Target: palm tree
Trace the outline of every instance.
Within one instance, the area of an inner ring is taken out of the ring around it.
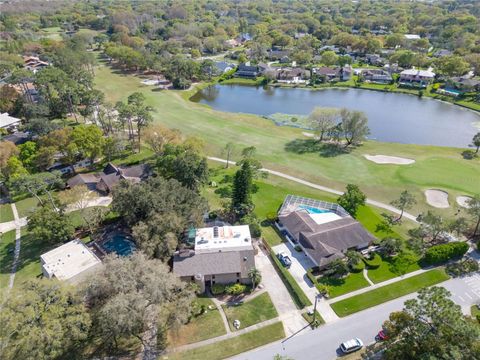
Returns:
[[[256,268],[251,268],[248,273],[248,276],[252,282],[252,288],[255,289],[257,285],[261,282],[262,277],[260,271]]]

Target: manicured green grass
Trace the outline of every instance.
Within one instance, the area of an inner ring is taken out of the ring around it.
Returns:
[[[351,273],[344,278],[339,279],[335,278],[327,277],[322,277],[318,278],[318,283],[328,285],[329,287],[329,294],[330,298],[332,298],[357,290],[369,286],[368,281],[364,277],[362,271]]]
[[[16,202],[15,204],[20,218],[28,216],[36,207],[38,203],[37,199],[33,198],[27,198]]]
[[[224,312],[227,317],[230,328],[232,331],[236,331],[233,325],[234,320],[240,320],[240,325],[239,330],[261,322],[277,317],[278,314],[269,296],[268,291],[240,305],[235,305],[231,306],[227,305],[222,305]]]
[[[155,109],[154,120],[173,128],[177,128],[187,135],[194,135],[206,140],[206,153],[213,156],[222,156],[222,150],[227,142],[232,142],[238,145],[239,149],[246,146],[256,146],[257,156],[267,168],[288,173],[297,177],[340,190],[348,183],[356,183],[370,198],[387,203],[397,198],[400,192],[406,189],[416,196],[418,203],[410,212],[417,213],[431,208],[426,204],[423,191],[427,188],[440,186],[450,194],[451,208],[437,211],[446,215],[455,213],[457,207],[453,200],[455,196],[464,194],[471,195],[479,191],[475,176],[480,166],[480,159],[466,160],[461,157],[461,149],[406,144],[384,143],[369,141],[347,153],[334,156],[322,156],[318,151],[302,153],[293,151],[292,141],[297,141],[300,145],[308,139],[303,136],[301,129],[275,126],[272,122],[253,115],[219,112],[205,106],[187,101],[183,97],[184,91],[154,91],[149,87],[141,85],[139,77],[115,73],[106,66],[100,66],[96,73],[96,86],[106,94],[107,101],[114,102],[125,99],[131,92],[140,91],[146,96],[147,103]],[[394,165],[379,165],[365,159],[363,154],[374,154],[391,155],[415,159],[415,164],[402,166]],[[233,158],[239,159],[238,152]]]
[[[255,348],[281,339],[285,337],[283,325],[280,321],[276,323],[272,324],[236,337],[205,346],[183,352],[169,354],[167,358],[174,360],[186,359],[191,360],[217,360],[224,359]]]
[[[283,242],[282,239],[276,230],[272,225],[268,226],[266,226],[262,227],[262,236],[268,243],[271,247],[281,244]]]
[[[9,278],[12,267],[14,257],[15,241],[15,230],[4,233],[0,237],[0,290],[8,286]]]
[[[313,320],[313,313],[311,316],[308,312],[304,312],[303,314],[302,312],[302,317],[310,324],[312,324]],[[315,320],[318,325],[324,324],[325,322],[324,320],[318,312],[319,311],[315,311]],[[315,327],[317,326],[313,326],[311,327]]]
[[[362,294],[357,295],[335,303],[331,304],[332,309],[336,312],[338,316],[343,317],[354,313],[380,304],[408,294],[417,291],[422,288],[434,285],[449,279],[449,277],[443,269],[436,269],[399,281],[395,283],[378,288]]]
[[[188,324],[183,325],[177,329],[172,329],[168,334],[168,343],[170,347],[175,347],[200,341],[219,336],[224,335],[226,332],[223,322],[218,309],[214,305],[212,300],[208,298],[197,298],[195,301],[199,306],[204,305],[207,309],[205,313],[192,318]],[[210,311],[209,307],[213,307],[214,309]]]
[[[21,248],[19,261],[15,278],[14,286],[19,286],[22,282],[36,278],[41,276],[42,274],[40,259],[40,255],[50,250],[55,247],[61,244],[45,244],[40,242],[24,229],[22,229]]]
[[[386,258],[384,259],[379,255],[375,253],[375,258],[368,262],[376,265],[373,267],[367,267],[368,271],[368,277],[372,282],[377,283],[393,278],[400,276],[402,274],[395,272],[393,266],[394,258],[390,259]],[[414,271],[419,270],[420,266],[418,262],[414,262],[403,269],[402,273],[405,274]]]
[[[11,208],[11,204],[7,204],[9,203],[0,205],[0,223],[2,222],[6,222],[14,220],[14,217],[13,212]]]

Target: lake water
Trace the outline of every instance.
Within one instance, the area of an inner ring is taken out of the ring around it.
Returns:
[[[384,142],[461,147],[467,147],[471,142],[473,135],[480,130],[480,115],[472,111],[440,101],[403,94],[354,89],[324,89],[316,91],[304,89],[268,88],[234,85],[215,85],[202,90],[193,97],[192,101],[208,104],[214,109],[230,112],[241,112],[267,116],[275,113],[296,114],[309,114],[315,106],[323,107],[346,108],[365,112],[368,117],[371,133],[369,138]]]

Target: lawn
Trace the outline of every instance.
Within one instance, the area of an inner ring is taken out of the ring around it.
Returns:
[[[434,285],[449,279],[449,277],[443,269],[436,269],[399,281],[395,283],[378,288],[362,294],[357,295],[347,299],[331,304],[332,309],[336,312],[338,316],[343,317],[354,313],[380,304],[408,294],[417,291],[422,288]]]
[[[2,222],[6,222],[14,220],[14,217],[13,212],[11,208],[11,204],[4,204],[0,205],[0,223]]]
[[[207,298],[199,298],[195,300],[199,306],[204,305],[207,309],[205,313],[192,318],[188,324],[183,325],[178,329],[169,331],[168,336],[168,343],[170,347],[175,347],[200,341],[219,336],[224,335],[226,332],[223,322],[218,309],[214,305],[211,299]],[[208,309],[209,306],[214,306],[213,310]]]
[[[207,155],[224,157],[222,150],[229,141],[237,144],[238,149],[247,146],[256,146],[257,155],[265,167],[290,174],[303,179],[342,191],[347,183],[356,183],[370,198],[387,203],[398,197],[399,193],[405,189],[410,191],[416,196],[418,203],[411,212],[417,213],[428,209],[423,192],[426,188],[440,187],[450,193],[452,208],[437,211],[444,214],[454,214],[457,208],[453,200],[456,195],[472,195],[480,190],[476,179],[480,165],[480,159],[466,160],[461,157],[461,149],[368,141],[361,146],[336,156],[328,156],[317,151],[299,153],[292,144],[301,144],[307,142],[300,129],[276,126],[272,122],[253,115],[215,111],[209,107],[184,100],[182,91],[157,91],[140,83],[141,79],[132,75],[126,75],[101,64],[96,71],[96,86],[106,94],[107,101],[114,102],[124,99],[133,92],[138,91],[146,95],[147,103],[155,109],[154,120],[173,128],[177,128],[187,135],[195,135],[205,140]],[[399,156],[416,159],[415,163],[407,166],[387,165],[379,165],[365,159],[363,154],[378,154]],[[233,159],[239,159],[238,150]]]
[[[15,230],[13,230],[0,235],[0,290],[8,286],[9,278],[12,267],[14,255],[15,243]]]
[[[369,284],[363,275],[362,271],[357,272],[353,272],[348,275],[344,278],[338,279],[339,278],[323,277],[318,278],[318,283],[327,285],[330,287],[329,294],[330,298],[332,298],[357,290],[369,286]]]
[[[21,246],[19,261],[15,278],[15,286],[19,285],[24,281],[40,277],[42,274],[40,259],[40,255],[61,244],[46,244],[39,242],[29,233],[23,227],[22,231]]]
[[[240,305],[234,305],[230,306],[226,305],[222,305],[224,311],[227,318],[231,330],[233,331],[238,330],[233,327],[233,320],[240,320],[240,325],[239,330],[250,326],[279,316],[270,298],[269,294],[266,292],[248,301],[247,301]]]
[[[284,325],[280,322],[275,323],[247,333],[240,335],[236,337],[205,346],[182,352],[169,354],[168,358],[172,360],[188,359],[189,360],[218,360],[227,358],[247,351],[255,348],[281,339],[285,337],[283,326]]]
[[[265,240],[272,247],[280,244],[283,242],[282,239],[275,228],[273,226],[269,225],[270,226],[266,226],[262,227],[262,236]]]
[[[377,283],[396,277],[402,275],[394,271],[393,266],[393,259],[384,259],[376,253],[374,259],[368,261],[368,263],[375,266],[368,267],[368,277],[372,282]],[[403,273],[407,273],[421,269],[418,262],[414,262],[403,269]]]
[[[28,216],[32,210],[33,211],[36,207],[38,202],[37,199],[33,198],[26,198],[22,200],[15,202],[16,207],[20,218]]]
[[[303,314],[302,312],[302,317],[310,324],[312,324],[313,320],[313,314],[311,315],[310,316],[309,312],[304,312]],[[315,311],[315,321],[320,325],[325,323],[324,319],[321,316],[318,312],[319,311]]]

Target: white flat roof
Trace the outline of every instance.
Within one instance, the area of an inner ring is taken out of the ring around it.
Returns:
[[[252,249],[252,241],[248,225],[240,225],[236,226],[228,226],[218,227],[200,228],[196,230],[195,245],[195,253],[206,253],[222,251],[235,251]]]
[[[92,253],[88,247],[79,240],[76,239],[58,247],[48,252],[41,255],[41,260],[44,271],[50,277],[54,276],[60,280],[67,280],[83,272],[88,269],[101,263],[101,261]]]
[[[11,116],[7,113],[0,113],[0,128],[5,128],[18,123],[22,120]]]
[[[318,224],[322,224],[341,219],[343,218],[333,212],[326,212],[324,213],[318,213],[320,214],[312,213],[308,215]]]

